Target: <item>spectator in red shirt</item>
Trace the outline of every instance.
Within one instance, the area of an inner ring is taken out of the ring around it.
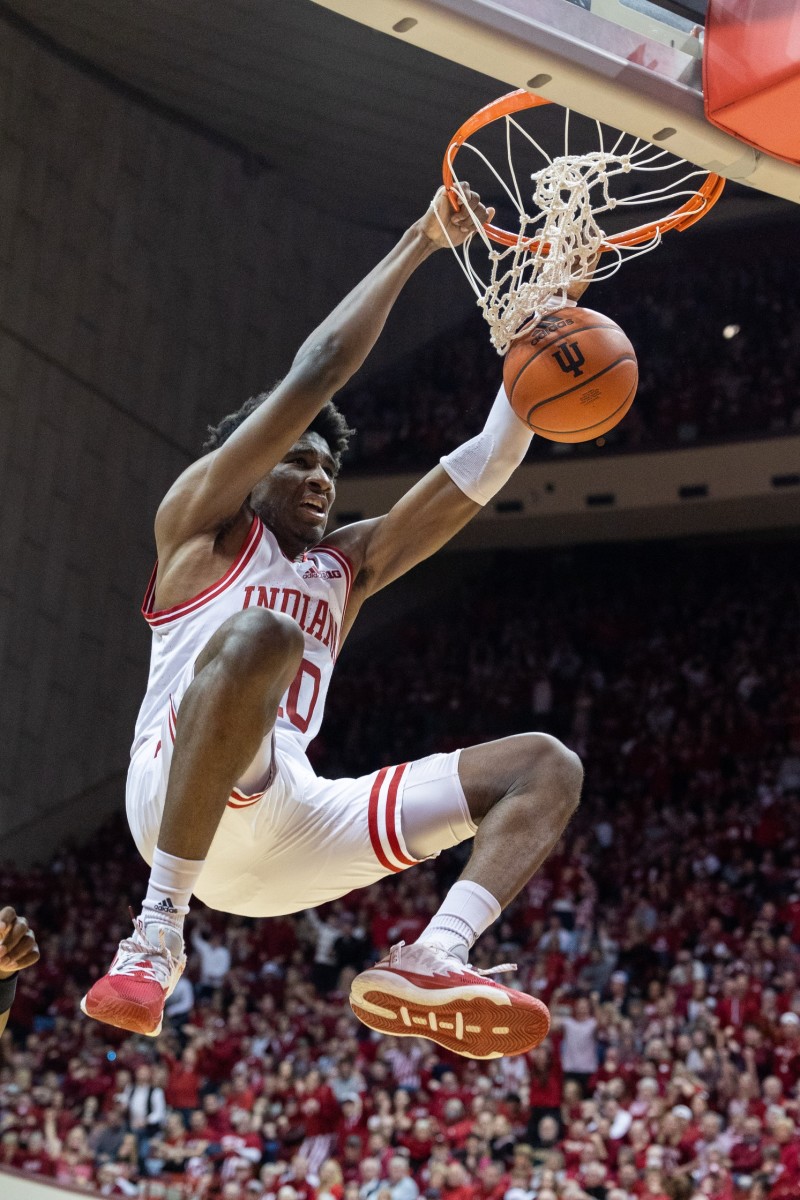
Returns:
[[[773,1136],[780,1149],[780,1160],[785,1179],[791,1179],[800,1193],[800,1136],[794,1123],[789,1117],[782,1117],[776,1121],[773,1127]]]
[[[94,1176],[94,1163],[86,1132],[82,1127],[76,1126],[67,1133],[62,1145],[55,1144],[48,1138],[48,1152],[53,1156],[55,1163],[54,1179],[60,1184],[68,1186],[85,1187],[90,1184]]]
[[[534,1143],[540,1122],[543,1117],[552,1116],[560,1123],[563,1079],[563,1073],[559,1055],[555,1051],[552,1039],[548,1039],[528,1054],[529,1070],[529,1116],[526,1135],[528,1142]]]
[[[24,1148],[20,1149],[15,1166],[24,1171],[42,1178],[49,1178],[55,1176],[55,1165],[51,1156],[47,1151],[43,1133],[37,1130],[33,1130],[26,1136]]]
[[[749,976],[746,972],[740,971],[733,978],[725,981],[725,993],[717,1006],[717,1015],[723,1028],[730,1027],[740,1034],[746,1024],[757,1022],[759,1012],[759,1000],[751,988]]]
[[[763,1135],[761,1122],[758,1117],[750,1116],[745,1118],[741,1135],[731,1148],[730,1153],[730,1162],[735,1175],[751,1176],[755,1173],[762,1159],[763,1141]]]
[[[295,1089],[300,1117],[305,1137],[300,1149],[300,1154],[308,1160],[310,1169],[315,1172],[329,1155],[334,1145],[341,1114],[333,1091],[322,1079],[321,1072],[312,1068],[303,1079],[296,1080]]]
[[[291,1161],[290,1167],[280,1177],[281,1185],[290,1184],[297,1194],[297,1200],[315,1200],[317,1177],[310,1169],[308,1161],[302,1154],[295,1154]]]
[[[509,1178],[501,1162],[488,1158],[479,1168],[474,1189],[474,1200],[502,1200],[509,1185]]]
[[[457,1161],[453,1161],[447,1166],[445,1174],[445,1183],[441,1193],[441,1200],[474,1200],[475,1190],[472,1181],[472,1177],[463,1164]]]
[[[431,1088],[432,1095],[430,1105],[431,1115],[440,1121],[443,1119],[445,1106],[450,1099],[456,1099],[463,1102],[465,1098],[464,1092],[459,1083],[456,1074],[451,1070],[447,1070],[442,1073],[438,1086],[432,1083]]]
[[[670,1194],[666,1190],[664,1177],[659,1167],[645,1169],[644,1177],[638,1195],[643,1200],[671,1200]]]
[[[186,1160],[193,1154],[183,1117],[179,1112],[171,1112],[167,1116],[162,1134],[150,1140],[147,1150],[147,1174],[154,1175],[165,1174],[181,1176]]]
[[[463,1102],[455,1097],[450,1097],[444,1106],[444,1110],[440,1122],[445,1139],[449,1146],[457,1150],[463,1149],[467,1138],[473,1129],[473,1120],[466,1112]]]
[[[409,1131],[400,1133],[396,1139],[398,1145],[405,1148],[408,1152],[412,1170],[415,1174],[431,1155],[436,1135],[434,1125],[430,1117],[418,1117]]]
[[[365,1139],[357,1134],[350,1134],[339,1145],[336,1156],[341,1164],[344,1184],[349,1184],[355,1181],[360,1184],[360,1166],[364,1156],[365,1148]]]
[[[199,1107],[202,1078],[198,1070],[198,1054],[195,1046],[188,1046],[183,1050],[179,1062],[170,1056],[167,1060],[168,1064],[168,1080],[165,1092],[167,1105],[171,1108],[179,1110],[187,1122],[192,1111]]]

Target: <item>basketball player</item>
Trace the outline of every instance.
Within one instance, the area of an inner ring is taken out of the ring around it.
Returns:
[[[18,916],[13,907],[7,906],[0,910],[0,1035],[5,1030],[16,991],[16,978],[19,971],[36,964],[40,957],[35,935],[24,918]]]
[[[87,1016],[152,1037],[160,1032],[164,1006],[185,965],[182,926],[192,895],[225,912],[264,917],[312,908],[475,837],[470,863],[416,943],[393,947],[389,959],[356,978],[350,1000],[358,1017],[377,1030],[424,1035],[467,1056],[489,1058],[526,1050],[546,1036],[550,1017],[541,1001],[501,986],[466,965],[469,949],[548,856],[578,803],[582,774],[578,758],[552,737],[535,732],[375,771],[362,779],[324,780],[314,774],[304,750],[319,728],[335,656],[365,600],[433,553],[462,528],[507,480],[525,455],[532,436],[499,393],[482,433],[448,455],[385,515],[324,534],[349,429],[329,399],[360,367],[408,277],[437,249],[462,242],[474,225],[465,207],[454,213],[444,194],[302,345],[286,377],[268,394],[249,401],[212,431],[207,453],[183,473],[160,504],[155,524],[158,559],[142,609],[154,633],[150,675],[134,738],[126,807],[136,845],[153,870],[133,936],[123,941],[107,975],[95,983],[81,1003]],[[489,218],[477,195],[467,192],[468,203],[479,220]]]

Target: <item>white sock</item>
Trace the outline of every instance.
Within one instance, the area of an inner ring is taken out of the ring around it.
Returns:
[[[478,883],[467,881],[458,881],[451,887],[440,908],[417,940],[421,943],[436,944],[465,962],[473,945],[479,936],[500,916],[502,909],[496,898]]]
[[[157,848],[154,853],[152,866],[141,916],[146,930],[163,928],[167,942],[173,953],[182,953],[182,931],[184,919],[189,910],[189,904],[194,887],[204,864],[204,860],[187,860],[169,854]],[[181,944],[180,949],[176,949],[179,938]]]

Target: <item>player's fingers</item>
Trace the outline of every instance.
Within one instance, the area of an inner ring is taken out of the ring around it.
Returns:
[[[453,215],[453,224],[458,230],[467,231],[474,229],[476,223],[482,223],[485,219],[485,210],[483,206],[479,206],[475,209],[464,210]]]
[[[468,194],[468,204],[470,209],[475,212],[483,207],[481,201],[479,194],[470,190]]]
[[[8,928],[12,926],[18,917],[13,907],[9,906],[5,906],[0,912],[0,942]]]
[[[13,958],[15,949],[22,939],[30,932],[28,922],[23,918],[18,917],[14,923],[9,928],[4,936],[0,945],[0,962],[5,966],[8,960]]]
[[[23,970],[36,964],[40,958],[40,952],[35,940],[32,939],[32,944],[21,957],[18,955],[13,962],[6,962],[4,969],[8,970],[12,969],[17,970]]]

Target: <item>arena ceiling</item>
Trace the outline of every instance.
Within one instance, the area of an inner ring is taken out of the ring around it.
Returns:
[[[394,230],[405,225],[427,202],[440,179],[441,157],[450,135],[467,115],[508,88],[503,84],[342,17],[306,0],[138,0],[0,0],[0,14],[39,35],[58,51],[84,61],[251,156],[253,165],[277,170],[299,191],[314,193],[321,208],[350,213],[357,222]],[[725,200],[703,224],[800,215],[798,208],[749,189],[729,187]]]

